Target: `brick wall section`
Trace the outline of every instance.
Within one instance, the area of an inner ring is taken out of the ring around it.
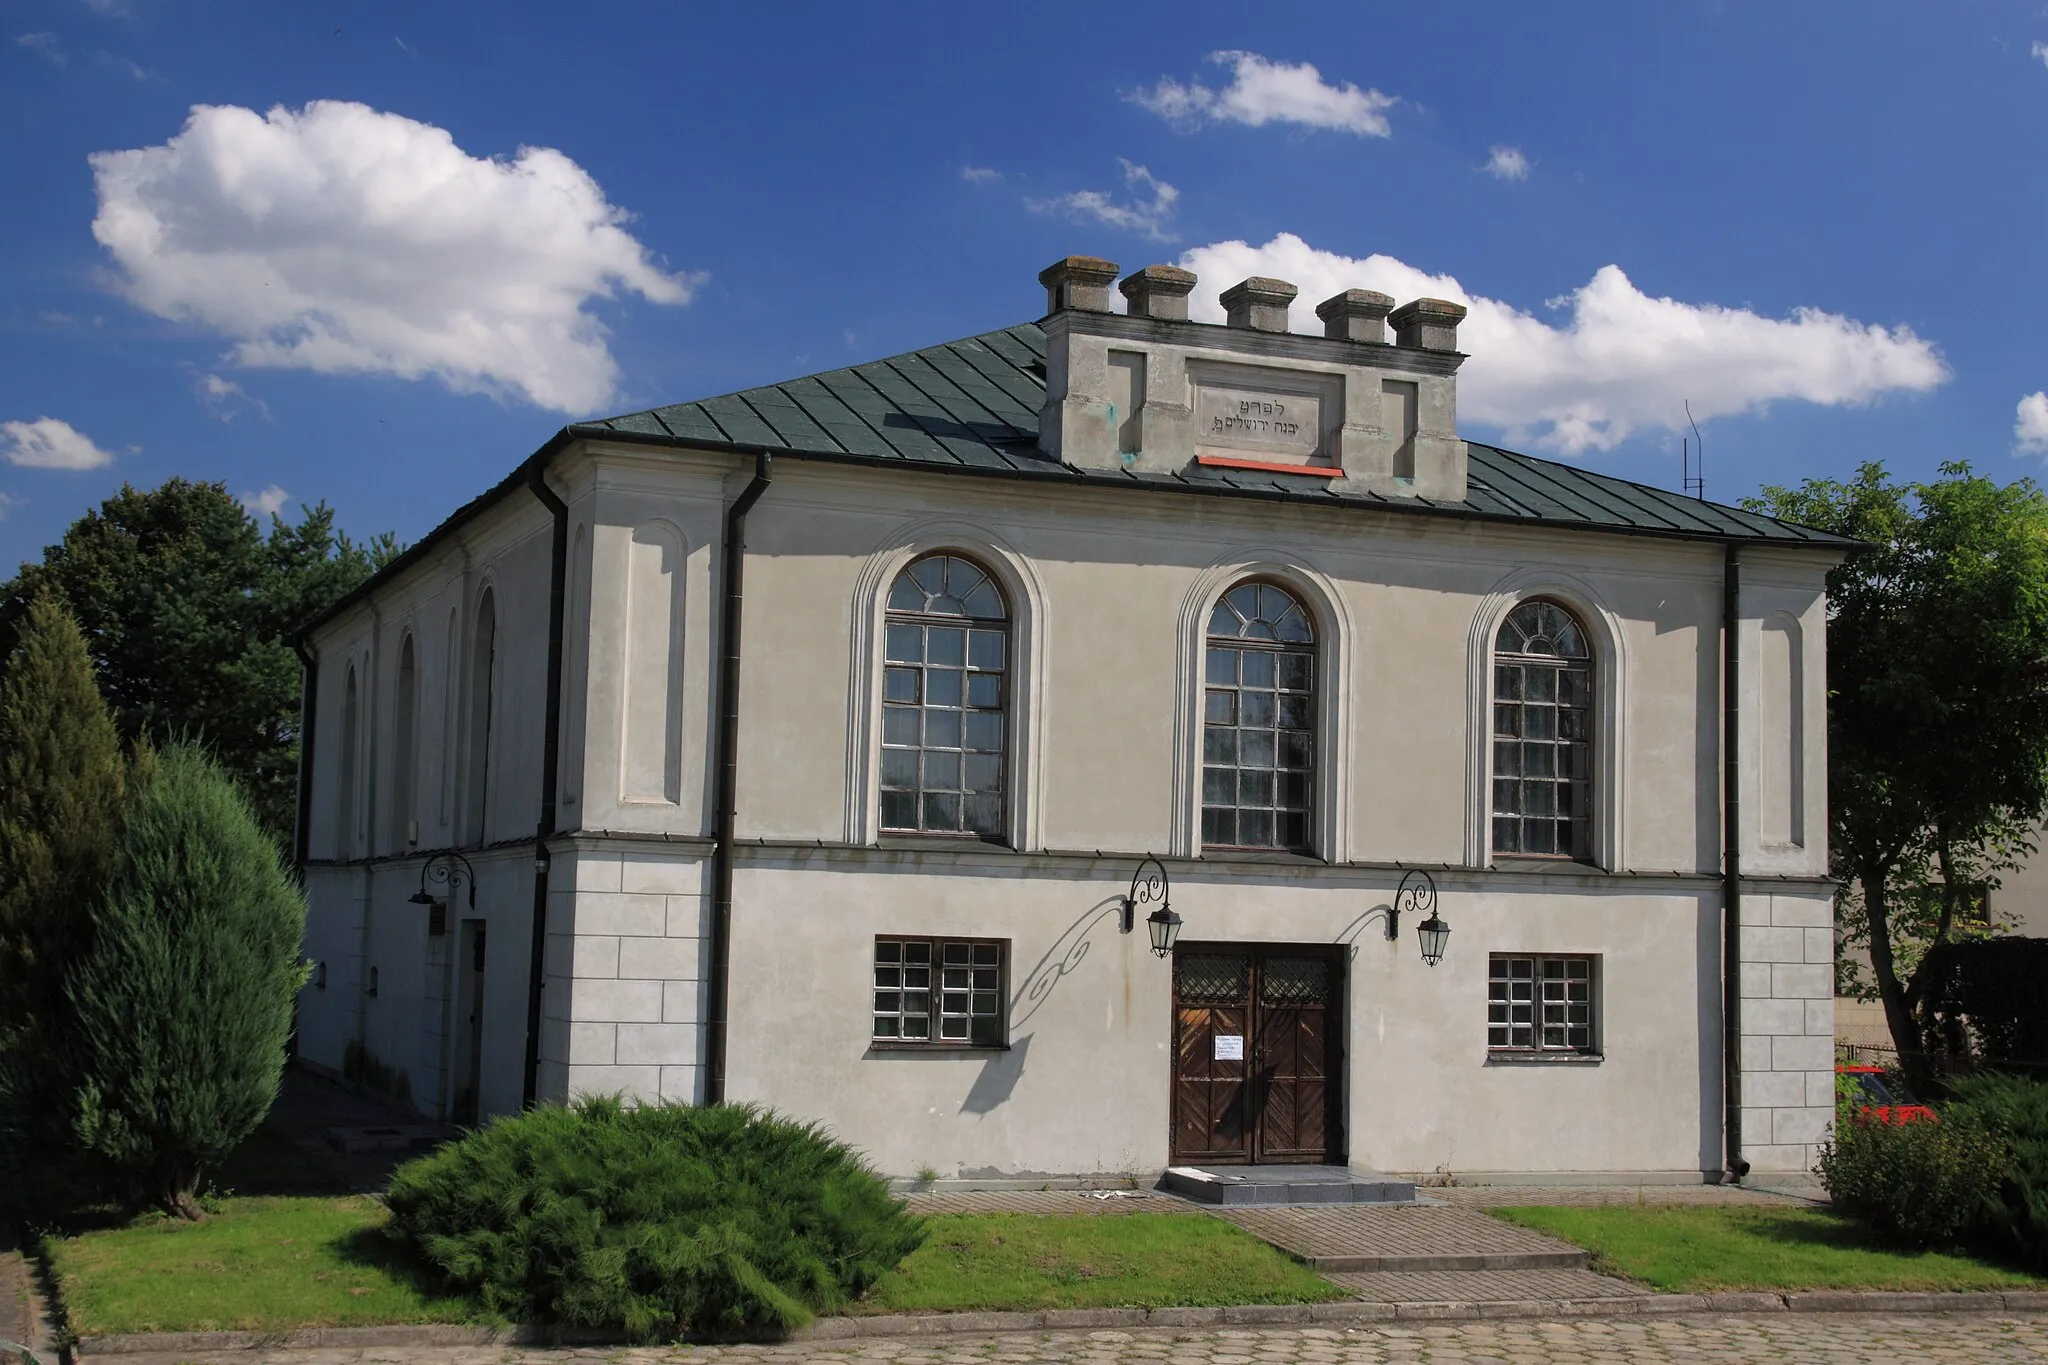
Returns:
[[[703,963],[708,926],[707,865],[693,856],[577,854],[572,889],[562,890],[551,906],[541,1090],[546,1099],[617,1093],[634,1100],[698,1101],[701,1087],[699,1022],[703,1011]]]
[[[1758,1171],[1804,1171],[1811,1167],[1832,1123],[1834,1096],[1834,939],[1832,902],[1824,893],[1773,894],[1756,888],[1744,890],[1741,934],[1741,1094],[1745,1156]]]

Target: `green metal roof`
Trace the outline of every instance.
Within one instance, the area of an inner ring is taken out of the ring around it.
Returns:
[[[769,450],[805,457],[1087,484],[1149,487],[1655,535],[1851,548],[1854,542],[1747,511],[1471,441],[1467,494],[1461,502],[1331,491],[1324,479],[1205,467],[1165,475],[1073,469],[1037,449],[1038,410],[1045,394],[1045,339],[1039,325],[1028,323],[897,356],[737,393],[573,425],[564,436],[613,436],[650,443]]]

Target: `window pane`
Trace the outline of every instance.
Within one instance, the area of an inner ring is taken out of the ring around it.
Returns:
[[[887,628],[887,659],[892,662],[921,662],[923,649],[922,643],[923,632],[920,626],[891,623]]]
[[[1236,669],[1237,651],[1212,647],[1206,651],[1206,680],[1211,684],[1233,685],[1237,682]]]
[[[1205,721],[1216,724],[1231,725],[1236,724],[1236,692],[1228,690],[1212,689],[1205,694]]]
[[[957,748],[961,746],[961,713],[957,711],[931,710],[924,713],[925,727],[924,739],[927,746]]]
[[[1309,691],[1312,681],[1312,657],[1305,654],[1284,654],[1279,657],[1277,676],[1278,684],[1281,688],[1299,691]]]
[[[969,633],[969,662],[975,669],[999,671],[1004,667],[1005,637],[1000,631],[977,630]]]
[[[887,668],[885,672],[884,697],[886,701],[917,703],[917,670],[909,668]]]
[[[880,812],[881,823],[884,828],[897,830],[916,829],[917,793],[913,790],[892,791],[886,790],[881,793]]]
[[[966,715],[966,747],[978,752],[989,753],[1000,753],[1003,747],[1004,719],[1002,712],[973,712]]]
[[[1269,689],[1274,686],[1276,671],[1274,654],[1265,650],[1245,650],[1242,656],[1242,678],[1244,687]]]
[[[965,663],[965,631],[956,628],[932,627],[927,630],[928,661],[934,665],[959,666]]]
[[[927,790],[957,790],[961,788],[961,756],[956,752],[928,752],[923,755],[923,787]]]
[[[1203,801],[1207,805],[1234,804],[1236,800],[1236,771],[1231,768],[1205,767]]]
[[[1245,730],[1240,731],[1240,762],[1242,766],[1269,769],[1276,766],[1276,748],[1275,737],[1271,731]]]
[[[889,706],[884,708],[883,743],[894,745],[916,745],[919,740],[919,713],[917,709],[908,707]]]
[[[925,676],[925,701],[927,706],[959,707],[963,699],[963,675],[959,670],[944,668],[927,669]]]
[[[964,786],[967,791],[990,793],[1000,791],[1001,761],[997,755],[968,754],[964,763]]]
[[[1239,725],[1270,727],[1276,722],[1276,696],[1270,692],[1247,691],[1241,694],[1241,712]]]
[[[884,748],[882,752],[881,769],[882,785],[886,788],[915,788],[917,781],[918,757],[915,749]]]
[[[1205,808],[1203,812],[1203,843],[1214,846],[1232,846],[1236,844],[1236,811],[1229,809]]]
[[[1286,694],[1279,697],[1278,725],[1293,729],[1307,729],[1312,723],[1311,697],[1299,694]]]
[[[1217,726],[1205,727],[1204,738],[1204,762],[1215,764],[1234,764],[1237,757],[1237,734],[1233,729]]]
[[[925,791],[922,801],[923,827],[930,830],[952,831],[961,829],[960,817],[961,813],[960,798],[957,793]]]
[[[1004,834],[1000,793],[984,792],[966,797],[964,803],[964,821],[966,829],[988,838],[998,838]]]
[[[967,676],[968,692],[968,705],[984,709],[994,709],[1002,706],[1000,674],[974,673]]]
[[[1252,847],[1271,847],[1274,843],[1273,815],[1271,811],[1246,809],[1239,812],[1239,831],[1241,844]]]

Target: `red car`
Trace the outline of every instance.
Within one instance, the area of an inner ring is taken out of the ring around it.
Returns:
[[[1837,1065],[1838,1075],[1847,1077],[1856,1090],[1859,1102],[1858,1117],[1885,1124],[1904,1124],[1916,1122],[1938,1122],[1937,1116],[1931,1108],[1921,1104],[1899,1103],[1885,1084],[1883,1068],[1870,1065]]]

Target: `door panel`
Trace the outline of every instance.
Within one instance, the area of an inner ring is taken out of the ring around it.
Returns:
[[[1176,956],[1176,1045],[1172,1147],[1177,1159],[1240,1163],[1252,1159],[1252,1136],[1247,1103],[1251,1061],[1249,1043],[1251,960],[1249,953],[1189,954]],[[1217,1039],[1239,1039],[1238,1058],[1217,1057],[1232,1050]]]
[[[1272,1162],[1321,1163],[1332,1156],[1329,1095],[1331,972],[1328,957],[1281,956],[1263,955],[1258,968],[1258,1087],[1257,1160]]]
[[[1174,1160],[1219,1164],[1258,1162],[1314,1164],[1341,1159],[1335,1120],[1338,1109],[1336,1042],[1341,960],[1321,948],[1264,949],[1198,945],[1176,954],[1172,1153]]]

